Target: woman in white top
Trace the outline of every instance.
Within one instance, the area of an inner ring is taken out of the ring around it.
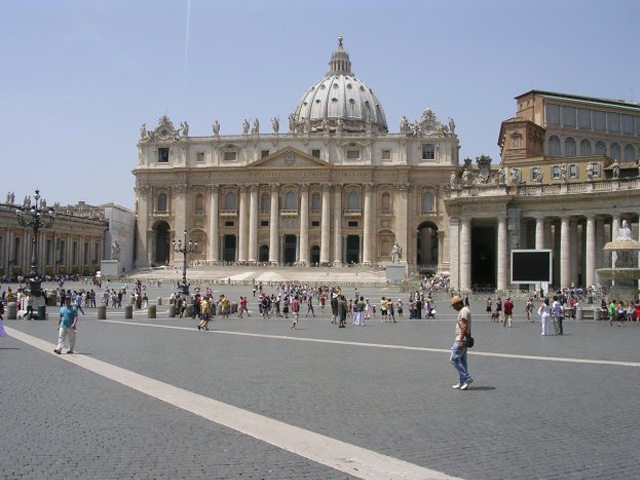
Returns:
[[[541,317],[542,331],[541,335],[546,336],[551,335],[550,329],[551,325],[551,309],[549,303],[549,299],[545,298],[543,302],[538,309],[538,313]]]

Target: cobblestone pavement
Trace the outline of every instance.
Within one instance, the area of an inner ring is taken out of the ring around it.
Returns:
[[[468,357],[475,382],[467,393],[451,389],[457,377],[446,354],[453,337],[454,313],[441,301],[436,320],[400,320],[396,325],[371,320],[365,328],[335,329],[326,313],[300,319],[299,329],[291,332],[289,320],[276,318],[214,319],[211,332],[197,332],[195,320],[168,318],[165,305],[159,307],[157,319],[148,319],[145,311],[136,311],[133,320],[124,320],[122,311],[108,310],[108,321],[97,321],[94,308],[81,317],[76,348],[78,355],[93,358],[184,389],[295,426],[463,479],[634,479],[640,469],[638,420],[639,416],[640,328],[634,326],[613,327],[601,322],[567,322],[563,337],[541,337],[539,322],[526,324],[519,303],[513,329],[489,321],[481,305],[473,305],[476,346]],[[133,390],[10,337],[0,339],[2,419],[0,434],[0,479],[125,479],[129,478],[196,479],[336,479],[357,478],[247,436]],[[5,320],[5,326],[52,343],[56,340],[56,320],[44,321]],[[372,298],[398,293],[392,290],[372,289],[361,292]],[[245,289],[224,291],[232,298],[247,293]]]

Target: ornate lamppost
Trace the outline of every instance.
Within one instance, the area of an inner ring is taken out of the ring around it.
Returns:
[[[183,254],[183,274],[181,287],[183,295],[189,296],[189,285],[187,282],[186,274],[187,268],[187,254],[194,252],[197,247],[197,241],[187,240],[187,230],[184,230],[184,243],[181,238],[177,240],[173,240],[174,251],[178,252]]]
[[[38,260],[38,252],[39,230],[45,228],[51,228],[55,219],[55,210],[51,207],[47,207],[45,199],[41,198],[39,192],[37,188],[32,202],[31,197],[25,197],[24,203],[16,209],[16,214],[20,225],[26,228],[30,228],[33,233],[31,253],[31,264],[29,273],[27,277],[27,292],[32,294],[37,304],[46,305],[38,299],[42,296],[41,285],[42,280],[37,270]]]

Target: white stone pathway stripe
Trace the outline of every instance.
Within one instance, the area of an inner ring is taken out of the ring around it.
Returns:
[[[186,327],[166,325],[150,324],[146,323],[114,320],[98,320],[101,322],[137,326],[172,329],[191,331],[196,332],[200,334],[204,333],[256,337],[282,340],[343,345],[412,351],[450,354],[450,349],[445,349],[426,347],[419,347],[388,344],[381,344],[335,340],[319,339],[304,337],[295,337],[280,335],[261,334],[244,332],[214,330],[207,332],[198,332],[192,327]],[[614,361],[610,360],[588,359],[564,357],[552,357],[490,352],[483,352],[475,349],[468,352],[472,355],[476,356],[530,360],[570,363],[633,367],[640,368],[640,362]]]
[[[136,373],[84,355],[58,355],[52,352],[56,345],[11,328],[5,327],[10,336],[56,357],[174,406],[264,442],[331,468],[336,469],[361,480],[462,480],[455,477],[334,439],[223,403],[215,400]]]

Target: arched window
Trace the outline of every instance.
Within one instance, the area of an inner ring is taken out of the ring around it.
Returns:
[[[391,198],[390,194],[386,192],[382,194],[381,201],[381,212],[386,214],[387,213],[391,213]]]
[[[570,157],[576,156],[576,144],[575,140],[571,137],[569,137],[565,139],[565,156]]]
[[[433,194],[430,192],[424,192],[422,198],[422,213],[434,211],[433,210]]]
[[[261,196],[261,212],[264,213],[269,213],[270,211],[270,198],[267,194]]]
[[[296,210],[296,196],[295,192],[291,191],[288,191],[285,195],[284,209],[287,210]]]
[[[162,193],[158,195],[157,200],[157,211],[160,212],[166,212],[167,210],[167,195],[163,193]]]
[[[321,199],[319,194],[315,192],[312,196],[311,201],[311,211],[314,213],[319,213],[321,210]]]
[[[360,197],[358,193],[358,192],[353,191],[348,194],[347,210],[351,210],[356,211],[356,210],[360,210]]]
[[[602,141],[598,141],[595,148],[596,150],[596,154],[599,155],[606,155],[606,146],[604,142]]]
[[[588,139],[583,139],[580,143],[580,155],[583,156],[591,155],[592,153],[591,143]]]
[[[197,194],[195,198],[195,212],[198,213],[202,213],[204,209],[203,204],[203,195],[201,194]]]
[[[553,135],[549,137],[548,146],[548,151],[549,155],[554,156],[560,156],[560,141],[558,137],[554,135]]]
[[[610,145],[610,157],[615,160],[620,160],[621,156],[621,151],[620,147],[618,143],[615,142]]]
[[[225,210],[228,211],[236,211],[236,196],[235,192],[228,192],[225,197]]]
[[[624,149],[624,160],[627,161],[631,161],[635,160],[635,150],[632,144],[627,144]]]

